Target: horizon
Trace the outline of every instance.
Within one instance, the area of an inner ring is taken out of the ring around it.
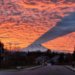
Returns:
[[[38,49],[36,46],[29,49],[30,45],[27,47],[20,49],[16,50],[16,47],[14,51],[11,47],[11,51],[10,48],[9,49],[5,49],[5,50],[13,52],[12,51],[13,51],[26,52],[35,52],[39,51],[42,52],[46,52],[48,49],[52,51],[51,52],[64,53],[72,53],[74,52],[74,48],[72,52],[69,51],[67,52],[67,50],[63,51],[65,50],[60,51],[62,50],[58,51],[60,50],[54,50],[47,48],[40,44],[43,48],[42,49],[38,47]],[[34,43],[34,45],[35,45],[35,44]],[[39,44],[38,43],[38,45],[39,45]],[[75,46],[74,45],[74,47],[75,47]],[[27,48],[27,49],[26,50],[26,48]],[[44,48],[46,49],[43,49]]]

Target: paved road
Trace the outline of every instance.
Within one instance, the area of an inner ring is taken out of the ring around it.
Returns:
[[[33,70],[31,70],[27,71],[29,70],[25,71],[27,70],[16,71],[10,72],[12,71],[2,71],[1,70],[0,75],[75,75],[75,72],[72,71],[68,69],[63,66],[46,66]]]

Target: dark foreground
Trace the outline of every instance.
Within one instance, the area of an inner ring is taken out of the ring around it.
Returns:
[[[68,69],[63,66],[46,66],[33,70],[27,70],[13,71],[2,71],[1,70],[0,75],[75,75],[75,72],[72,71]]]

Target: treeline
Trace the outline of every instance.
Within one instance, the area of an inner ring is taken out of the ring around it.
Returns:
[[[36,58],[40,56],[47,56],[51,58],[49,59],[53,58],[53,57],[58,55],[60,57],[58,59],[59,63],[66,62],[68,63],[71,62],[75,61],[75,51],[72,53],[64,53],[60,52],[60,53],[52,51],[50,49],[46,50],[48,51],[42,52],[39,50],[36,52],[28,52],[27,56],[32,56]]]
[[[75,50],[72,54],[70,53],[65,53],[67,54],[63,53],[59,53],[49,50],[51,49],[46,50],[48,51],[42,52],[39,50],[34,51],[30,52],[25,52],[13,51],[9,51],[5,49],[4,50],[4,45],[1,41],[0,43],[0,69],[2,67],[3,68],[7,68],[19,66],[22,65],[20,66],[31,65],[35,65],[35,60],[37,57],[46,56],[47,56],[51,59],[56,56],[58,55],[59,56],[58,61],[58,63],[69,63],[75,61]],[[55,63],[53,61],[50,63]]]

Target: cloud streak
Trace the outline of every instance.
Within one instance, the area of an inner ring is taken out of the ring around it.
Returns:
[[[63,19],[63,20],[57,23],[56,26],[51,29],[47,32],[34,42],[32,43],[41,43],[41,44],[51,40],[55,39],[59,37],[61,37],[70,33],[75,32],[75,12],[72,13],[68,16],[64,18]]]

